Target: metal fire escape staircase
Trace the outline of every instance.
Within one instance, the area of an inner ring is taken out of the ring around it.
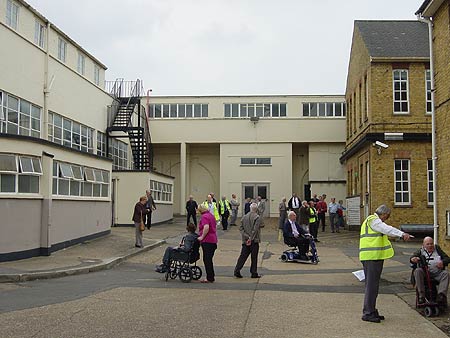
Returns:
[[[153,153],[147,116],[145,112],[145,108],[140,104],[140,99],[143,92],[143,85],[141,80],[133,81],[125,81],[122,79],[118,79],[110,85],[109,92],[114,96],[114,102],[109,108],[107,133],[110,138],[119,138],[127,135],[129,139],[133,158],[132,170],[149,171],[153,168]]]

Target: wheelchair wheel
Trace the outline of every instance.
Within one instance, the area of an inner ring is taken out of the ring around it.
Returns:
[[[182,282],[187,283],[191,282],[193,276],[192,272],[190,268],[186,266],[183,267],[182,266],[179,272],[179,277]]]
[[[202,275],[202,271],[200,267],[196,266],[193,266],[190,268],[192,272],[192,279],[197,280],[199,280],[200,279]]]
[[[170,271],[169,275],[171,279],[175,279],[178,275],[179,266],[178,265],[176,261],[172,261],[170,268]]]
[[[281,257],[280,257],[283,262],[287,262],[288,260],[288,258],[286,254],[282,254]]]
[[[439,307],[437,307],[437,306],[433,308],[434,311],[433,312],[434,316],[439,316],[440,312]]]
[[[428,306],[424,308],[424,315],[427,317],[431,317],[433,314],[433,309],[430,307]]]

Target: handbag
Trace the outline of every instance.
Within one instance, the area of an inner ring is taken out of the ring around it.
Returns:
[[[140,228],[139,226],[139,230],[141,231],[144,231],[145,229],[145,225],[143,221],[143,215],[141,210]]]

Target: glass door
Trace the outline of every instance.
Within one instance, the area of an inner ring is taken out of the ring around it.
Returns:
[[[242,183],[242,192],[243,202],[247,198],[251,198],[254,202],[258,196],[262,196],[261,197],[265,204],[265,211],[263,215],[265,217],[269,217],[270,213],[270,209],[269,188],[269,183]],[[242,213],[244,213],[244,208],[242,208]]]

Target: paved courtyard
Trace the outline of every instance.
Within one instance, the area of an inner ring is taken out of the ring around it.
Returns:
[[[285,246],[277,239],[277,230],[269,224],[264,230],[259,259],[259,272],[264,276],[258,280],[249,278],[248,264],[242,271],[243,279],[233,278],[233,269],[240,250],[239,230],[234,226],[227,232],[219,231],[219,246],[214,259],[217,277],[215,284],[183,283],[178,279],[165,282],[162,275],[154,272],[155,265],[159,263],[166,245],[135,255],[112,269],[61,278],[17,283],[0,283],[0,338],[19,337],[53,338],[60,337],[228,337],[384,337],[448,337],[436,325],[445,326],[449,315],[444,315],[433,322],[423,317],[408,304],[414,302],[414,292],[406,282],[409,275],[408,256],[421,243],[396,243],[396,257],[385,265],[378,305],[380,312],[387,317],[380,325],[361,321],[361,309],[363,297],[363,285],[350,273],[361,268],[357,258],[358,233],[345,231],[339,234],[322,233],[318,247],[321,262],[317,265],[283,263],[278,259]],[[154,227],[144,235],[149,239],[166,239],[169,245],[176,245],[185,227],[180,220],[174,224]],[[133,228],[120,228],[120,233],[129,235],[132,244]]]

